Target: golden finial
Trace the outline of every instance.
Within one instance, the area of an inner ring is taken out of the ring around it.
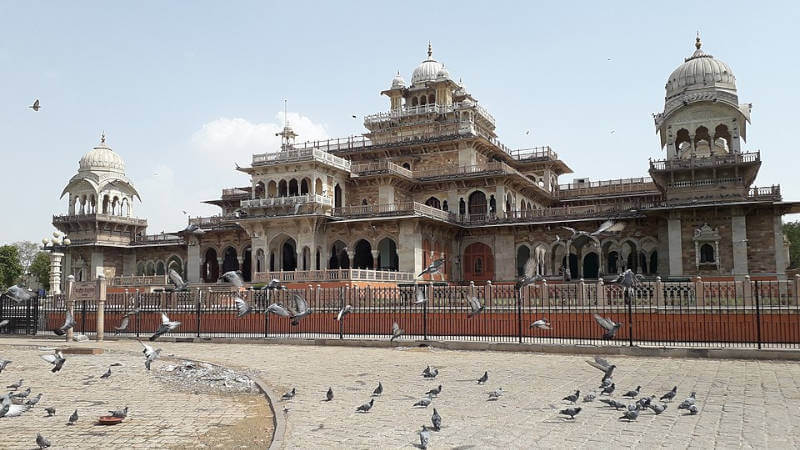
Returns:
[[[697,33],[695,46],[697,50],[701,50],[700,49],[702,45],[700,37],[699,31],[698,29]]]
[[[428,43],[428,48],[427,52],[428,58],[431,58],[432,56],[432,46],[430,40]]]

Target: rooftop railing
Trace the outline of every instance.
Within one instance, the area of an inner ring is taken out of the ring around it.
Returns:
[[[444,114],[466,109],[474,109],[489,122],[495,126],[495,119],[487,110],[478,104],[473,102],[459,102],[449,105],[431,104],[415,106],[413,107],[409,106],[385,112],[365,116],[364,121],[365,125],[400,119],[401,118],[424,114]]]
[[[267,208],[285,206],[292,206],[313,203],[321,204],[327,206],[332,206],[332,198],[316,194],[304,194],[304,195],[285,197],[280,197],[257,199],[250,199],[241,201],[241,206],[245,208]]]
[[[312,141],[293,146],[292,150],[288,150],[277,152],[258,154],[254,154],[252,158],[252,165],[255,166],[277,164],[285,164],[294,162],[311,161],[321,162],[344,170],[350,170],[350,161],[333,155],[327,152],[330,148],[330,141],[321,141],[329,143],[321,146],[318,141]],[[311,142],[317,142],[316,146]]]
[[[397,203],[372,205],[358,205],[339,207],[333,209],[333,216],[344,218],[369,217],[380,217],[393,216],[416,215],[425,216],[436,219],[446,221],[451,221],[454,217],[451,213],[416,202],[395,202]]]
[[[126,224],[131,224],[145,226],[147,225],[147,220],[138,218],[114,215],[106,214],[83,214],[61,215],[53,215],[53,223],[62,223],[80,221],[89,221],[93,220],[119,223]]]
[[[750,188],[746,196],[751,199],[780,200],[782,199],[780,187],[779,185],[774,185],[766,187],[754,187]]]
[[[650,160],[650,169],[656,171],[710,167],[730,165],[744,163],[754,163],[760,161],[760,151],[755,152],[735,153],[706,157],[695,157],[684,159],[679,158],[663,160]]]
[[[353,164],[351,167],[351,177],[365,176],[379,174],[390,173],[402,176],[408,178],[414,177],[414,173],[410,170],[386,160],[373,163]]]
[[[658,190],[651,177],[641,177],[639,178],[633,178],[593,181],[594,182],[562,184],[558,186],[557,194],[558,198],[572,198],[587,195],[596,195],[653,191]]]
[[[145,235],[135,236],[132,245],[164,244],[182,244],[184,241],[182,237],[177,235],[172,234],[160,233],[161,234]]]

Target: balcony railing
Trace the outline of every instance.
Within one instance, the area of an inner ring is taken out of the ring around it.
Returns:
[[[329,146],[312,145],[314,144],[307,142],[302,144],[302,147],[294,145],[292,150],[269,153],[258,154],[254,154],[252,158],[252,166],[262,165],[281,164],[306,161],[315,161],[327,164],[343,170],[349,171],[351,166],[350,161],[333,155],[327,152]],[[322,141],[326,143],[331,141]]]
[[[706,179],[677,181],[666,184],[670,188],[689,188],[711,186],[725,184],[739,184],[743,182],[742,177],[731,177],[729,178]]]
[[[748,192],[747,197],[751,199],[762,200],[760,199],[769,200],[775,200],[780,201],[782,198],[779,184],[774,186],[762,187],[755,187],[751,188]]]
[[[416,202],[396,202],[398,203],[374,205],[359,205],[334,208],[332,216],[345,218],[364,217],[417,215],[429,217],[445,221],[449,221],[453,220],[455,216],[450,213]]]
[[[495,126],[495,119],[486,109],[476,103],[470,102],[460,102],[449,105],[431,104],[412,107],[406,107],[386,112],[383,112],[365,116],[364,121],[365,125],[401,119],[401,118],[425,114],[444,114],[466,109],[474,109],[489,122]]]
[[[111,278],[111,286],[137,286],[160,285],[166,285],[168,282],[166,275],[156,275],[152,276],[121,276]]]
[[[724,155],[705,157],[697,157],[685,159],[650,160],[650,169],[656,171],[712,167],[731,165],[743,163],[751,163],[760,162],[760,151],[757,152],[735,153]]]
[[[158,234],[137,236],[136,235],[132,244],[133,245],[168,244],[183,244],[184,242],[183,238],[180,236],[172,234],[166,234],[162,233]]]
[[[61,223],[81,221],[101,221],[125,224],[131,224],[141,226],[147,226],[147,220],[138,218],[96,213],[98,214],[83,214],[61,215],[53,215],[53,223]]]
[[[656,191],[657,189],[651,177],[641,177],[639,178],[615,179],[581,183],[560,184],[557,193],[559,199],[568,198],[572,198],[587,195],[595,195],[638,192],[647,191]]]
[[[351,177],[355,177],[384,174],[394,174],[408,178],[412,178],[415,174],[410,170],[386,160],[380,162],[360,164],[353,164],[351,167]]]
[[[292,206],[312,203],[321,204],[327,206],[332,206],[332,198],[316,194],[303,194],[305,195],[286,197],[280,197],[257,199],[250,199],[241,201],[241,206],[245,208],[266,208],[286,206]]]
[[[225,224],[229,220],[234,218],[230,216],[209,216],[207,217],[193,217],[188,220],[189,225],[194,225],[198,226],[202,228],[213,228],[221,226]]]
[[[413,273],[405,272],[374,270],[370,269],[330,269],[327,270],[291,271],[269,272],[256,272],[253,277],[253,282],[262,283],[268,282],[273,279],[277,279],[284,283],[297,282],[326,281],[381,281],[404,282],[413,282],[415,278]]]

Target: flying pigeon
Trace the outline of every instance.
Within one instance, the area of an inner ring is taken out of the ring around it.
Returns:
[[[424,378],[430,378],[432,379],[437,377],[439,372],[438,368],[434,368],[428,373],[423,375]]]
[[[56,410],[55,407],[48,407],[44,409],[46,411],[48,415],[46,416],[49,417],[54,416],[56,414]]]
[[[280,280],[274,278],[268,282],[263,288],[262,286],[262,290],[266,290],[270,291],[275,290],[286,290],[286,287],[281,284]]]
[[[419,433],[420,445],[420,449],[424,450],[427,449],[430,439],[430,433],[427,429],[426,425],[422,424],[422,429]]]
[[[357,408],[357,412],[367,413],[372,407],[374,403],[374,398],[373,398],[367,403],[363,404]]]
[[[334,397],[334,394],[331,386],[329,388],[326,394],[326,401],[332,401]]]
[[[285,393],[281,396],[281,400],[289,400],[293,398],[296,394],[296,388],[293,388],[292,390]]]
[[[519,291],[525,287],[535,282],[543,281],[544,279],[541,275],[536,273],[537,269],[537,265],[535,259],[529,257],[524,266],[523,267],[523,273],[517,280],[515,284],[515,290]]]
[[[267,307],[267,312],[278,315],[282,317],[290,317],[291,315],[289,311],[282,305],[278,303],[272,303]]]
[[[424,270],[417,277],[421,277],[426,274],[430,274],[433,275],[439,272],[445,262],[445,258],[441,258],[434,261]]]
[[[550,330],[551,328],[551,324],[546,318],[542,318],[530,324],[530,328],[537,328],[545,330]]]
[[[615,388],[615,384],[613,382],[611,385],[603,389],[600,395],[610,395],[614,392]]]
[[[596,356],[593,361],[589,360],[585,360],[588,364],[604,372],[603,380],[609,380],[611,377],[616,365],[611,364],[605,359],[601,357]]]
[[[9,325],[10,321],[9,319],[5,319],[1,321],[0,322],[0,329],[7,327]]]
[[[188,232],[189,233],[197,235],[201,235],[205,233],[205,230],[204,230],[197,225],[195,224],[191,224],[187,226],[187,227],[184,231]]]
[[[43,394],[41,393],[42,392],[38,393],[36,397],[31,398],[26,401],[25,404],[32,407],[36,405],[40,400]]]
[[[630,422],[631,421],[636,421],[639,415],[639,409],[636,407],[633,408],[628,408],[619,419],[621,419],[619,420],[625,419]]]
[[[638,274],[634,274],[631,269],[626,269],[623,273],[618,276],[612,283],[621,285],[623,287],[623,291],[624,295],[627,295],[627,299],[632,299],[635,295],[635,287],[640,285],[642,280],[644,279],[642,275]]]
[[[499,399],[503,394],[504,392],[502,388],[501,387],[496,390],[489,393],[488,400],[491,401],[495,401]]]
[[[220,279],[226,282],[233,284],[237,288],[241,288],[245,285],[240,275],[240,272],[236,271],[228,271],[223,274]]]
[[[630,398],[634,398],[638,396],[640,392],[641,386],[636,386],[638,387],[634,390],[631,390],[622,395],[624,396],[622,397]]]
[[[102,375],[100,377],[101,379],[105,379],[110,377],[111,375],[111,368],[109,367],[106,372]]]
[[[250,313],[254,310],[252,306],[247,303],[244,299],[237,295],[234,299],[237,309],[237,318],[241,318]]]
[[[23,379],[20,379],[18,382],[10,384],[11,385],[6,386],[7,389],[11,389],[15,391],[23,385]]]
[[[181,322],[177,321],[170,321],[169,317],[165,313],[161,312],[161,324],[154,334],[149,338],[150,341],[154,341],[163,334],[173,331],[181,325]]]
[[[175,287],[175,291],[188,291],[188,284],[182,278],[174,269],[169,269],[169,277],[170,281]]]
[[[468,319],[483,312],[485,307],[476,296],[470,294],[465,297],[467,301],[470,308],[470,312],[467,316]],[[463,292],[461,297],[464,297]]]
[[[31,109],[32,109],[37,112],[41,109],[40,103],[39,99],[35,99],[34,103],[30,106],[27,107]]]
[[[431,417],[431,421],[433,426],[434,431],[440,431],[442,419],[438,412],[436,408],[433,408],[433,413]]]
[[[616,222],[612,220],[607,220],[601,224],[596,231],[590,233],[591,236],[595,236],[599,235],[603,233],[610,233],[622,231],[625,227],[625,222]]]
[[[138,342],[144,347],[143,352],[146,358],[145,363],[146,370],[150,370],[151,364],[154,361],[160,356],[162,349],[154,349],[150,346],[140,341]]]
[[[617,323],[610,319],[605,318],[597,314],[594,314],[594,319],[602,328],[606,330],[602,337],[605,340],[609,340],[614,338],[619,328],[621,327],[622,323]]]
[[[488,371],[485,371],[483,375],[477,379],[477,383],[479,384],[483,384],[487,382],[488,380]]]
[[[427,297],[425,291],[425,287],[423,286],[422,288],[418,287],[417,288],[415,292],[415,299],[414,304],[417,305],[424,303],[427,301]]]
[[[67,310],[64,324],[59,328],[53,330],[55,334],[60,336],[65,335],[66,331],[72,328],[76,325],[73,315],[71,311]]]
[[[335,318],[335,320],[340,321],[344,319],[344,317],[352,312],[353,308],[352,306],[348,304],[343,307],[339,312]]]
[[[668,405],[665,403],[661,404],[652,404],[648,407],[653,410],[656,415],[659,415],[667,409]]]
[[[666,393],[662,396],[660,398],[661,401],[669,401],[671,402],[673,400],[677,393],[677,386],[674,386],[670,391]]]
[[[11,362],[13,361],[0,359],[0,374],[9,364],[13,363]]]
[[[294,308],[289,307],[291,314],[291,325],[298,325],[300,320],[305,317],[313,313],[313,309],[309,307],[306,299],[299,295],[293,293],[294,303]]]
[[[392,328],[392,335],[390,339],[390,342],[394,340],[400,336],[404,333],[404,330],[400,329],[400,328],[397,322],[394,322]]]
[[[372,396],[381,396],[383,392],[383,387],[381,382],[380,381],[378,385],[373,391]]]
[[[37,433],[36,439],[36,443],[39,449],[42,449],[51,447],[51,442],[46,438],[39,433]]]
[[[437,387],[432,389],[425,393],[428,394],[426,395],[437,397],[441,393],[442,389],[442,385],[441,384]]]
[[[128,317],[140,314],[141,312],[141,308],[139,307],[137,307],[133,309],[124,314],[123,318],[124,317]]]
[[[74,425],[77,421],[79,418],[78,413],[76,408],[73,413],[70,416],[68,420],[68,425]]]
[[[109,412],[112,417],[119,418],[123,419],[127,417],[128,409],[127,405],[124,409],[111,411],[111,409]]]
[[[415,407],[419,407],[426,408],[431,404],[432,400],[432,395],[429,393],[426,398],[424,398],[416,402],[413,406]]]
[[[561,399],[572,403],[576,403],[577,401],[580,397],[580,390],[576,390],[573,394],[567,396]]]
[[[33,292],[29,289],[25,289],[24,287],[16,285],[11,285],[0,297],[5,297],[9,298],[18,304],[27,301],[33,297]]]
[[[114,329],[115,330],[114,335],[118,335],[121,331],[125,331],[129,325],[130,318],[126,315],[125,317],[124,315],[119,326],[115,326]]]
[[[51,370],[52,373],[55,373],[61,370],[65,362],[65,358],[60,350],[55,350],[53,354],[41,355],[40,356],[42,359],[48,362],[54,366]]]
[[[569,416],[569,419],[574,420],[575,416],[581,412],[582,408],[580,407],[569,407],[571,408],[567,408],[560,411],[560,414],[564,415]]]

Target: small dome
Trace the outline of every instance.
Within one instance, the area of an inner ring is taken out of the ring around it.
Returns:
[[[123,174],[125,173],[125,167],[124,162],[121,157],[105,144],[105,137],[103,134],[100,144],[85,154],[79,161],[79,171],[106,171],[117,172]]]
[[[411,84],[413,85],[424,82],[436,80],[438,74],[444,65],[440,63],[432,58],[432,48],[429,42],[428,49],[428,58],[415,68],[412,75]]]
[[[698,36],[696,43],[696,50],[691,57],[685,59],[685,62],[673,71],[666,84],[666,98],[669,99],[688,91],[710,89],[728,91],[732,93],[736,93],[735,77],[727,64],[701,51],[701,43]]]
[[[438,71],[437,76],[438,79],[448,79],[450,78],[449,73],[444,65],[442,63],[442,68]]]
[[[393,89],[403,88],[406,86],[403,78],[398,71],[397,75],[393,78],[391,85],[392,90]]]

